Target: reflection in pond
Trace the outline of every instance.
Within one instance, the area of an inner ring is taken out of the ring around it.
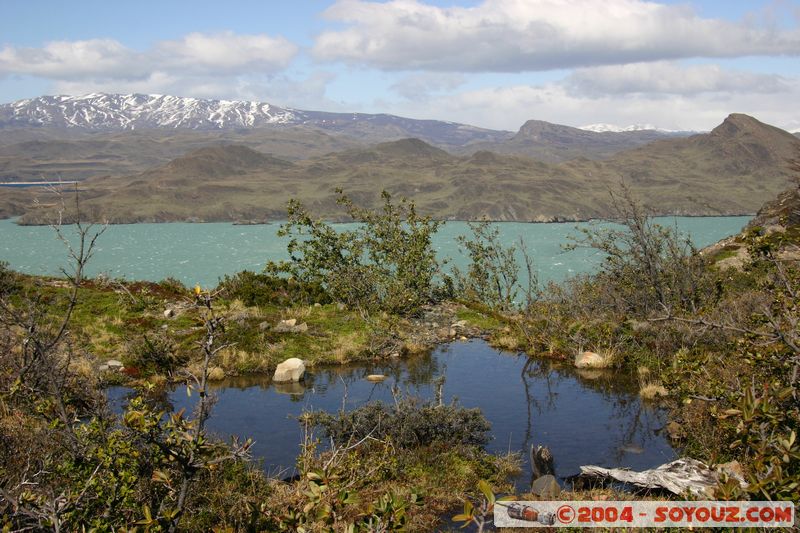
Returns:
[[[213,387],[218,399],[207,426],[221,438],[237,435],[255,439],[253,454],[271,474],[291,474],[302,437],[298,416],[307,409],[334,411],[342,408],[351,409],[370,401],[392,402],[392,388],[409,395],[434,398],[437,378],[446,376],[443,390],[445,402],[455,398],[465,407],[479,407],[491,423],[494,438],[486,448],[495,453],[523,452],[524,470],[517,483],[521,489],[531,480],[527,451],[533,443],[547,445],[555,457],[556,475],[562,478],[578,473],[580,465],[593,464],[609,467],[649,468],[670,461],[675,455],[665,437],[657,431],[665,425],[666,413],[639,400],[635,384],[616,373],[595,370],[581,371],[550,362],[497,351],[481,340],[443,345],[430,354],[405,360],[395,359],[362,365],[314,369],[300,384],[273,384],[266,376],[250,376],[228,379]],[[172,409],[193,408],[195,398],[188,398],[181,386],[162,399]],[[118,407],[130,391],[122,387],[109,390],[110,396]],[[388,377],[382,382],[366,381],[368,374],[383,374]]]

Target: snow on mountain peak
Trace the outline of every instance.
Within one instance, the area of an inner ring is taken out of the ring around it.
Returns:
[[[92,93],[79,96],[47,96],[0,105],[0,125],[32,125],[90,129],[95,130],[157,128],[219,129],[297,123],[301,119],[296,112],[264,103],[223,100],[208,100],[162,95]]]
[[[606,123],[597,123],[578,127],[581,129],[598,133],[609,132],[613,132],[617,133],[624,132],[639,131],[650,130],[663,132],[667,132],[671,131],[658,128],[656,126],[649,124],[636,124],[624,127]]]

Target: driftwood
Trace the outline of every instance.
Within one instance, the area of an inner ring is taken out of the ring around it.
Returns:
[[[718,472],[711,469],[702,462],[688,458],[676,460],[653,469],[638,472],[620,468],[609,469],[591,465],[587,466],[581,466],[581,477],[588,478],[608,478],[646,489],[664,489],[677,495],[682,495],[689,493],[698,496],[708,496],[709,490],[714,488],[718,484],[719,478]],[[742,486],[746,486],[743,480],[734,475]]]

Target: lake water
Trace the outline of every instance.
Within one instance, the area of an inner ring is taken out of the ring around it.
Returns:
[[[465,407],[480,407],[491,423],[494,438],[487,448],[492,452],[522,451],[526,470],[517,481],[521,489],[530,481],[530,468],[527,452],[531,444],[548,444],[556,459],[556,474],[562,478],[578,473],[580,465],[595,464],[610,467],[649,468],[671,460],[675,454],[660,429],[665,425],[665,412],[640,402],[635,384],[623,376],[598,372],[583,372],[514,354],[500,353],[478,340],[442,346],[427,356],[352,367],[316,369],[299,391],[293,386],[275,386],[264,376],[228,380],[214,387],[219,398],[208,426],[221,437],[236,435],[255,439],[254,454],[269,472],[290,475],[302,436],[296,417],[305,409],[338,410],[345,395],[348,410],[371,400],[391,401],[391,387],[395,385],[415,396],[433,397],[433,379],[445,375],[445,399],[457,397]],[[90,274],[156,281],[173,276],[188,285],[214,286],[221,276],[246,269],[260,271],[268,260],[284,259],[286,240],[275,235],[279,225],[240,226],[224,223],[201,224],[197,223],[112,225],[102,237],[89,269]],[[505,245],[524,239],[542,281],[561,280],[571,275],[593,270],[601,257],[591,249],[562,250],[570,237],[591,224],[553,224],[497,223]],[[57,275],[67,253],[50,228],[17,226],[11,219],[0,221],[0,259],[21,272]],[[662,224],[674,224],[691,235],[698,246],[704,246],[739,231],[750,217],[662,218]],[[439,256],[463,267],[467,260],[458,251],[457,236],[470,234],[466,223],[450,222],[442,227],[433,242]],[[163,398],[173,409],[190,408],[194,403],[180,387]],[[118,409],[130,391],[121,387],[108,391]],[[391,376],[384,383],[373,384],[363,378],[373,372]]]
[[[517,451],[523,454],[523,472],[516,481],[520,491],[530,482],[531,474],[528,453],[531,444],[548,445],[555,458],[556,475],[562,478],[579,473],[579,466],[591,464],[612,467],[649,468],[671,461],[676,456],[662,430],[667,421],[665,411],[639,401],[636,384],[632,380],[613,372],[579,370],[547,361],[533,360],[524,355],[496,351],[480,339],[440,346],[430,354],[408,359],[345,367],[314,369],[303,384],[274,384],[265,376],[228,379],[212,388],[218,399],[207,427],[218,436],[227,439],[232,435],[254,438],[253,457],[262,460],[267,472],[282,476],[291,475],[302,440],[302,430],[296,418],[305,410],[337,411],[344,405],[348,410],[372,401],[392,402],[391,390],[394,385],[410,395],[430,399],[434,397],[434,380],[445,375],[443,394],[446,401],[456,398],[464,407],[479,407],[491,423],[493,439],[486,448],[495,453]],[[197,397],[187,398],[184,387],[178,387],[162,399],[170,408],[192,410]],[[113,405],[119,410],[131,391],[121,386],[108,391]],[[384,374],[389,377],[382,383],[367,382],[367,374]]]
[[[158,281],[170,276],[190,287],[198,283],[205,287],[215,286],[222,276],[244,270],[261,271],[268,260],[286,259],[286,240],[276,237],[278,224],[247,226],[239,226],[228,223],[169,223],[163,224],[111,225],[98,242],[98,249],[88,268],[90,275],[104,273],[110,277]],[[562,280],[572,274],[591,271],[600,258],[594,250],[582,249],[564,252],[562,248],[570,235],[579,235],[578,228],[590,227],[591,223],[498,223],[503,242],[508,245],[523,239],[533,259],[541,281]],[[57,275],[66,263],[66,247],[56,238],[53,229],[45,226],[17,226],[12,219],[0,220],[0,261],[7,261],[13,269],[32,274]],[[737,232],[749,221],[750,217],[669,217],[658,220],[663,224],[676,224],[680,230],[690,234],[698,246],[705,246]],[[465,222],[447,222],[436,235],[433,242],[439,256],[451,258],[453,264],[463,267],[467,259],[460,253],[456,239],[457,235],[471,235]]]

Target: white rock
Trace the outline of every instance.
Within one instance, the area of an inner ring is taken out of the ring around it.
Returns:
[[[107,365],[109,369],[120,369],[124,367],[123,363],[117,360],[107,360],[106,365]]]
[[[172,309],[166,309],[163,313],[164,317],[167,318],[172,318],[174,315],[174,310]]]
[[[305,372],[305,364],[300,358],[290,358],[281,363],[277,366],[273,377],[273,381],[280,382],[297,382],[301,380]]]
[[[575,366],[578,368],[604,368],[608,367],[610,363],[610,359],[594,352],[585,351],[575,356]]]
[[[372,374],[366,376],[366,380],[373,382],[381,382],[385,380],[387,376],[380,374]]]

